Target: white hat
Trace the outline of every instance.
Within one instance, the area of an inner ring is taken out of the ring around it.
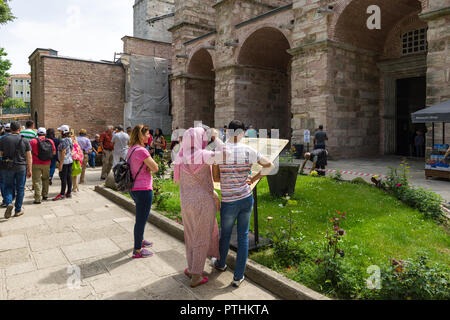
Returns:
[[[46,129],[42,127],[38,129],[37,132],[38,135],[46,135]]]
[[[69,126],[65,125],[63,125],[56,130],[64,132],[62,133],[65,134],[67,133],[71,131],[70,130]]]
[[[4,129],[10,130],[10,123],[8,123],[4,126],[6,128]]]

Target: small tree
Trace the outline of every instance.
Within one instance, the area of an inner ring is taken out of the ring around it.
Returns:
[[[20,99],[16,98],[7,98],[3,104],[3,108],[25,108],[26,106],[24,101]]]
[[[11,66],[11,62],[7,59],[3,59],[2,57],[7,56],[7,54],[4,50],[4,48],[0,48],[0,97],[4,98],[5,92],[5,87],[8,83],[7,79],[10,75],[6,72],[10,69]]]
[[[13,16],[11,9],[8,3],[10,1],[8,0],[0,0],[0,24],[5,24],[8,22],[13,21],[16,17]]]

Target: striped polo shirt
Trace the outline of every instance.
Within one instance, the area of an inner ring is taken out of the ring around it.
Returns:
[[[37,134],[35,130],[31,129],[21,130],[20,135],[24,138],[30,140],[37,138]]]
[[[220,172],[221,190],[222,202],[233,202],[247,198],[253,193],[246,181],[248,180],[252,164],[257,163],[262,157],[262,155],[254,149],[242,143],[226,143],[226,149],[230,152],[231,156],[225,159],[223,164],[219,164]]]

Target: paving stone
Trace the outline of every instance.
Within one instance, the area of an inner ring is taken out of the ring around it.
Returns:
[[[13,276],[6,279],[6,286],[8,295],[8,299],[22,299],[33,296],[38,296],[48,292],[63,288],[67,286],[67,280],[70,275],[67,272],[67,268],[55,267],[57,268],[48,268]]]
[[[186,260],[184,256],[177,252],[173,250],[167,251],[158,253],[151,257],[142,260],[145,264],[152,272],[161,277],[178,273],[182,271],[186,268]]]
[[[117,223],[126,222],[133,222],[133,220],[129,217],[123,217],[121,218],[117,218],[112,220]]]
[[[45,221],[39,216],[28,216],[27,218],[27,214],[25,211],[25,215],[20,217],[14,218],[14,217],[7,220],[4,220],[0,222],[0,235],[4,232],[32,227],[43,224],[45,224]]]
[[[91,221],[106,220],[111,220],[113,219],[126,217],[126,216],[123,211],[119,209],[102,208],[93,210],[93,212],[86,214],[86,217],[90,219]]]
[[[47,214],[42,217],[46,220],[53,219],[55,219],[57,217],[56,214]]]
[[[99,255],[103,255],[120,251],[120,248],[115,245],[110,239],[105,238],[77,244],[69,246],[63,246],[62,249],[67,258],[72,262],[78,260],[87,259]]]
[[[119,235],[125,234],[131,237],[130,233],[128,232],[123,228],[117,224],[114,223],[113,225],[109,225],[102,228],[91,229],[87,229],[79,230],[77,231],[84,240],[87,241],[95,240],[97,239],[108,238]]]
[[[74,232],[64,232],[62,233],[56,233],[42,237],[29,239],[30,247],[32,251],[40,251],[48,249],[56,248],[61,246],[65,246],[82,242],[83,240],[78,233]]]
[[[55,266],[64,265],[68,266],[70,264],[65,257],[62,252],[59,248],[55,248],[47,250],[46,250],[33,253],[38,269],[42,269]]]
[[[85,216],[75,215],[71,215],[73,216],[57,217],[56,219],[52,219],[46,220],[46,222],[50,227],[53,230],[69,229],[71,230],[73,225],[75,225],[81,223],[87,223],[90,221]]]
[[[75,214],[75,212],[71,207],[67,206],[56,206],[51,208],[51,211],[58,217],[70,216]]]
[[[19,248],[21,249],[17,249],[0,252],[0,268],[7,268],[11,266],[24,263],[29,262],[31,261],[31,257],[28,248]]]
[[[21,248],[27,247],[28,245],[26,237],[23,235],[10,235],[12,236],[0,237],[0,252],[3,251]]]
[[[46,292],[40,295],[28,297],[24,300],[96,300],[97,296],[94,291],[90,286],[86,286],[78,289],[70,289],[68,288],[60,289],[50,292]]]
[[[134,240],[133,235],[127,232],[123,234],[115,236],[110,237],[111,240],[123,251],[132,251],[134,247]]]
[[[8,277],[24,273],[26,273],[37,270],[37,268],[34,262],[32,261],[28,261],[28,262],[16,264],[5,268],[6,276],[7,277]]]
[[[125,288],[113,292],[109,292],[102,294],[100,299],[105,300],[152,300],[152,296],[146,292],[139,286],[131,286],[133,287]]]
[[[94,288],[96,293],[103,293],[112,292],[120,290],[120,288],[124,288],[136,285],[136,286],[146,281],[156,281],[160,279],[151,273],[147,273],[142,277],[138,277],[132,274],[122,274],[108,277],[100,279],[90,282],[91,286]]]
[[[106,266],[102,263],[102,259],[98,257],[88,259],[80,260],[72,263],[80,268],[80,273],[82,282],[84,283],[92,281],[109,276],[110,275]]]
[[[143,290],[151,296],[153,300],[197,300],[197,298],[191,291],[187,290],[185,286],[170,276],[161,278],[154,282],[144,283]]]

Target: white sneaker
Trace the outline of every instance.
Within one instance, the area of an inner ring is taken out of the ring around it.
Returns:
[[[235,280],[233,277],[233,280],[231,284],[234,287],[239,287],[244,280],[245,279],[245,275],[242,279],[238,280]]]
[[[225,264],[224,268],[218,267],[218,262],[217,258],[213,257],[212,256],[210,265],[218,270],[223,272],[227,270],[227,265]]]

